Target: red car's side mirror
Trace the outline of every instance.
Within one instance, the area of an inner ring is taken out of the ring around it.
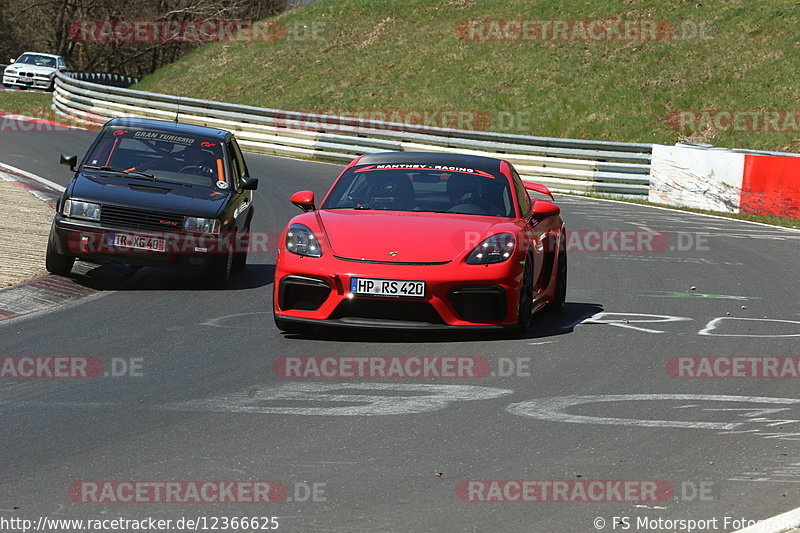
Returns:
[[[316,210],[315,203],[315,199],[313,191],[299,191],[291,196],[290,200],[294,205],[298,207],[305,212],[312,211]]]
[[[532,217],[536,220],[542,220],[546,218],[556,216],[560,214],[560,208],[555,204],[546,200],[538,200],[534,202],[532,210]]]

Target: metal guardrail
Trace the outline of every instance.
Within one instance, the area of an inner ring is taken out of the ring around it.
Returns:
[[[564,192],[584,192],[644,196],[648,194],[652,144],[626,143],[526,136],[480,131],[460,130],[277,110],[131,90],[77,80],[59,73],[56,79],[53,108],[59,114],[94,124],[101,124],[113,117],[138,116],[220,128],[233,131],[243,149],[268,154],[341,163],[348,162],[359,154],[386,151],[428,151],[461,153],[502,158],[511,161],[524,179],[544,183],[553,190]]]
[[[63,74],[76,80],[89,82],[107,86],[111,86],[123,88],[127,88],[136,83],[138,83],[139,79],[133,77],[115,74],[107,73],[81,72],[74,72],[68,71]]]
[[[107,73],[75,72],[66,70],[62,73],[63,75],[77,80],[89,82],[107,86],[126,88],[138,82],[138,78],[122,75]],[[0,72],[4,71],[9,65],[0,63]]]

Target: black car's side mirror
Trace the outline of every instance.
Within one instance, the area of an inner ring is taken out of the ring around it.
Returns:
[[[75,171],[75,167],[77,164],[77,155],[66,156],[63,154],[61,154],[60,159],[60,165],[64,165],[69,167],[71,171]]]
[[[257,178],[247,176],[243,176],[240,181],[240,185],[242,190],[257,190],[259,181]]]

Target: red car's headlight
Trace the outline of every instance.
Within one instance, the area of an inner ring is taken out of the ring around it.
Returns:
[[[316,236],[307,226],[300,224],[292,224],[287,232],[286,237],[285,244],[287,251],[299,255],[313,257],[320,257],[323,253],[319,242]]]
[[[510,258],[514,250],[515,244],[515,239],[513,235],[509,233],[501,233],[490,237],[486,239],[480,244],[466,257],[466,264],[491,264],[504,262]]]

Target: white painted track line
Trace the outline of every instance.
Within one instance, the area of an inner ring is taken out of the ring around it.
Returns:
[[[31,179],[59,192],[64,192],[65,187],[45,178],[1,162],[0,163],[0,168],[11,172],[16,173]]]
[[[764,520],[756,524],[732,533],[784,533],[800,527],[800,508],[795,509],[787,512]]]

